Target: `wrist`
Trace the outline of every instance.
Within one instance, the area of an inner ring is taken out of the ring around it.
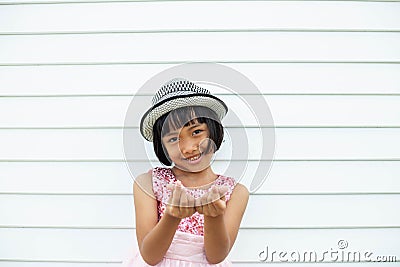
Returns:
[[[165,220],[171,223],[178,225],[180,223],[181,219],[182,218],[176,217],[166,212],[163,215],[164,220]]]
[[[224,219],[224,215],[222,214],[215,216],[204,215],[204,220],[216,222],[219,221],[223,221]]]

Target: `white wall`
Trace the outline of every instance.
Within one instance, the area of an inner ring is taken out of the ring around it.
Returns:
[[[394,254],[400,262],[400,215],[398,211],[400,198],[400,3],[395,1],[115,1],[0,0],[0,267],[55,266],[59,267],[118,266],[135,243],[132,195],[132,180],[123,160],[122,133],[126,110],[134,94],[143,83],[159,72],[181,63],[193,61],[220,62],[239,71],[255,82],[270,106],[276,128],[276,154],[271,172],[260,190],[252,194],[237,241],[231,255],[236,266],[262,265],[257,256],[266,247],[280,251],[317,251],[321,257],[323,251],[338,250],[337,241],[343,239],[349,243],[348,251],[373,252],[373,256]],[[374,266],[373,262],[352,263],[351,266]],[[332,261],[329,266],[347,265]],[[150,95],[142,95],[144,101],[150,101]],[[393,266],[397,263],[386,263],[378,266]],[[222,160],[215,163],[217,169],[223,164]],[[313,265],[296,263],[300,267]],[[278,263],[286,267],[292,263]],[[226,100],[233,96],[221,95]]]

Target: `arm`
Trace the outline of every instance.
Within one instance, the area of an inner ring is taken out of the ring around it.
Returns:
[[[158,219],[157,210],[157,202],[152,190],[152,179],[150,173],[146,173],[137,177],[135,181],[133,190],[134,190],[135,215],[136,219],[136,232],[139,249],[143,259],[150,265],[154,265],[161,261],[171,243],[180,220],[176,218],[167,215],[163,216],[159,223],[157,223]]]
[[[205,251],[207,259],[210,263],[215,264],[224,260],[229,253],[236,239],[240,224],[241,221],[248,202],[249,193],[245,186],[237,184],[231,195],[230,200],[225,204],[224,198],[213,202],[213,205],[208,204],[208,212],[204,210],[205,211],[204,222],[204,232]],[[212,216],[219,213],[218,210],[223,212],[216,216]],[[210,215],[205,215],[211,210],[212,211]]]
[[[134,196],[136,223],[136,233],[140,252],[143,259],[150,265],[155,265],[161,261],[170,246],[171,243],[182,217],[186,217],[186,215],[190,213],[190,209],[181,209],[175,207],[178,205],[168,205],[166,211],[158,223],[157,206],[157,202],[153,193],[152,186],[152,179],[151,174],[146,173],[137,177],[134,184]],[[179,203],[181,200],[181,187],[176,190],[174,189],[171,197],[172,201]],[[177,208],[179,212],[175,213]]]

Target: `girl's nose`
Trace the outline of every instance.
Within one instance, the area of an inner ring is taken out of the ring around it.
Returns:
[[[183,155],[184,154],[191,154],[196,151],[198,150],[198,144],[196,142],[190,141],[183,141],[183,139],[180,143],[180,149]]]

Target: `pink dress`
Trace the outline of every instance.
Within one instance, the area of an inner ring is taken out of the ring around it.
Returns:
[[[162,261],[155,266],[162,267],[210,267],[208,266],[221,267],[232,266],[228,258],[218,264],[210,264],[206,259],[204,248],[204,216],[196,212],[191,216],[181,220],[171,244],[167,252]],[[152,172],[153,190],[157,200],[158,212],[158,219],[160,220],[164,213],[166,207],[166,203],[171,193],[165,185],[178,181],[170,168],[155,167]],[[219,175],[213,184],[220,186],[227,186],[229,189],[225,196],[227,201],[229,200],[236,183],[234,179],[226,176]],[[144,262],[138,250],[133,257],[123,263],[123,267],[138,267],[151,266]],[[186,189],[195,199],[201,196],[210,189]]]

